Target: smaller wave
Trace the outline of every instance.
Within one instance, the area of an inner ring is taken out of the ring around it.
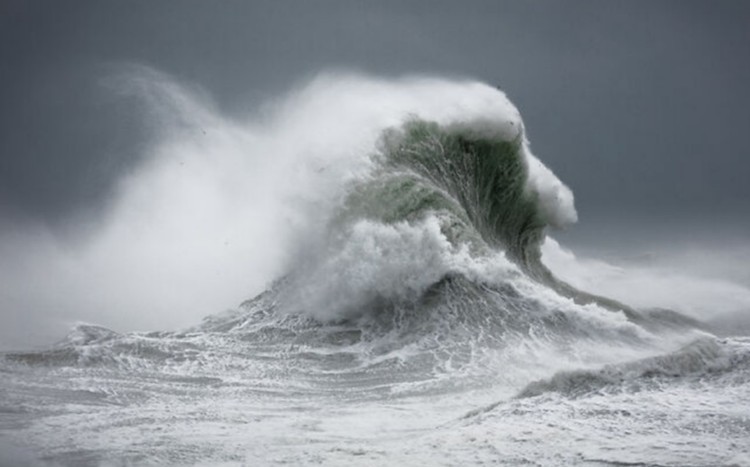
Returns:
[[[51,367],[63,366],[84,367],[102,366],[107,367],[137,368],[177,363],[195,359],[200,345],[190,334],[167,332],[133,333],[121,334],[101,326],[89,324],[77,324],[66,337],[48,348],[34,351],[8,352],[2,355],[6,362],[32,366]]]
[[[116,332],[105,327],[93,324],[79,323],[73,329],[64,339],[57,344],[58,347],[69,345],[85,345],[99,343],[119,337],[121,335]]]
[[[703,377],[718,375],[728,371],[736,371],[742,366],[747,367],[750,363],[750,349],[740,347],[735,348],[713,338],[704,338],[693,342],[675,352],[667,354],[617,365],[609,365],[597,370],[581,370],[560,372],[548,379],[532,382],[519,392],[516,397],[521,398],[535,397],[548,393],[557,393],[570,398],[575,398],[599,391],[617,392],[622,391],[637,391],[645,384],[657,384],[665,379],[688,378],[698,379]]]

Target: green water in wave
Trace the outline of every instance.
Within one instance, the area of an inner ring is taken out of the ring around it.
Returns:
[[[388,223],[417,220],[428,214],[437,214],[441,219],[444,232],[452,243],[467,243],[478,249],[483,245],[503,249],[516,261],[526,264],[530,252],[537,252],[545,226],[533,195],[526,188],[527,168],[521,152],[521,142],[475,138],[466,132],[446,130],[435,123],[412,119],[401,128],[387,131],[381,140],[380,152],[376,157],[379,167],[368,181],[356,187],[348,197],[343,218],[368,218]]]

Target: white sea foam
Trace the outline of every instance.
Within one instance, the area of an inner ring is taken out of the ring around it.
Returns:
[[[367,311],[367,305],[379,300],[408,302],[418,300],[428,288],[449,274],[460,274],[476,280],[497,282],[520,276],[520,271],[500,253],[478,258],[471,255],[466,245],[453,245],[444,235],[438,218],[432,216],[413,224],[402,222],[390,225],[364,220],[356,223],[304,257],[295,270],[295,288],[289,292],[295,295],[291,309],[298,311],[302,310],[323,321],[333,321],[355,317]]]

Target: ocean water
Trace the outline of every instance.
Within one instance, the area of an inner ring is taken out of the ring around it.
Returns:
[[[280,225],[290,232],[264,261],[279,260],[267,290],[235,307],[180,330],[120,333],[94,324],[78,324],[64,340],[38,349],[4,352],[0,358],[0,465],[111,466],[130,465],[456,465],[711,466],[750,465],[750,336],[740,328],[718,327],[699,306],[683,310],[649,305],[632,280],[611,296],[585,287],[613,275],[607,264],[580,261],[549,237],[551,229],[576,222],[573,194],[530,150],[521,116],[501,91],[481,83],[418,78],[391,82],[356,76],[326,76],[315,81],[282,105],[283,131],[274,133],[276,145],[244,135],[240,144],[276,149],[289,156],[267,169],[268,176],[288,181],[283,196],[274,190],[266,199],[290,201],[304,214]],[[720,292],[732,295],[728,312],[748,313],[750,292],[738,285]],[[335,108],[342,126],[316,127],[309,110]],[[613,278],[601,290],[616,290]]]

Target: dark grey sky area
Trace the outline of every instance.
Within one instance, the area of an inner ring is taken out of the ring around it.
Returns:
[[[56,224],[78,210],[96,207],[119,175],[134,164],[145,133],[133,102],[114,96],[101,83],[110,65],[123,62],[143,63],[207,90],[226,113],[247,113],[257,104],[327,67],[346,67],[387,76],[418,72],[472,77],[500,86],[523,112],[534,152],[574,191],[582,222],[619,218],[747,218],[750,189],[750,87],[750,1],[514,1],[178,1],[49,1],[3,0],[0,11],[0,211]]]

